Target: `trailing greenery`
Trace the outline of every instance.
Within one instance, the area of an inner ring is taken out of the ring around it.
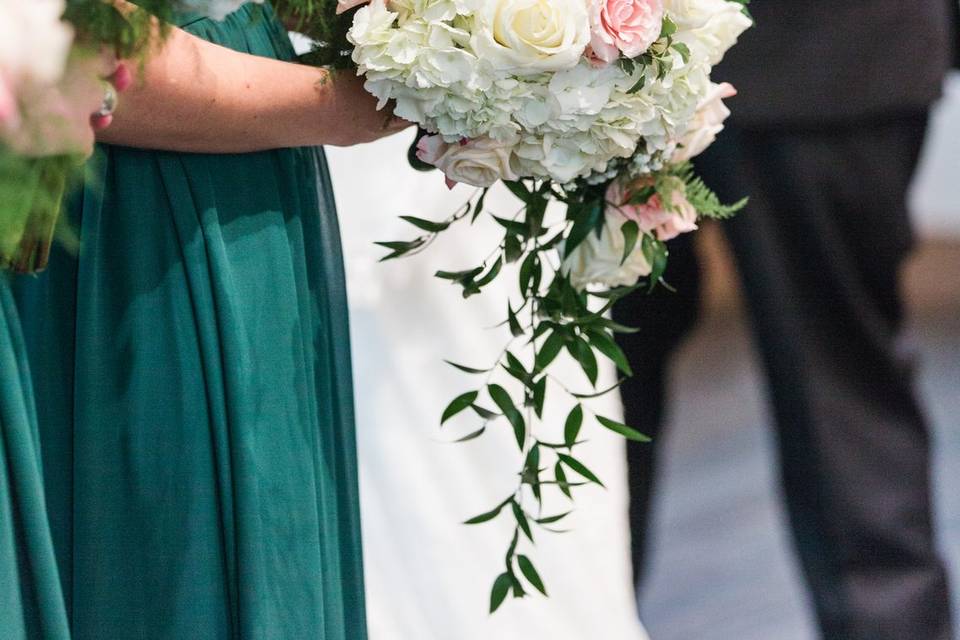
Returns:
[[[478,192],[460,209],[446,220],[436,222],[408,216],[403,218],[423,233],[409,241],[378,243],[390,251],[383,260],[421,252],[454,223],[468,218],[472,223],[485,215],[504,231],[500,243],[482,263],[463,271],[438,271],[435,276],[459,287],[464,298],[482,293],[499,276],[504,264],[519,264],[517,282],[503,321],[511,336],[495,363],[482,367],[449,362],[452,367],[479,379],[475,388],[455,398],[443,411],[441,425],[465,411],[474,414],[479,427],[456,439],[460,443],[479,437],[497,424],[510,428],[523,460],[514,491],[489,510],[465,521],[472,526],[503,516],[514,522],[502,569],[491,589],[490,610],[495,611],[509,594],[523,598],[531,588],[546,595],[546,588],[529,556],[518,551],[522,543],[534,543],[536,530],[549,531],[572,511],[543,512],[543,494],[553,489],[572,501],[575,489],[592,484],[603,486],[600,477],[577,456],[588,424],[643,443],[649,440],[644,434],[610,417],[594,414],[584,401],[613,391],[619,384],[598,390],[599,370],[598,355],[609,359],[624,377],[632,374],[627,358],[614,339],[614,333],[633,331],[608,319],[607,313],[616,301],[636,289],[656,282],[662,276],[662,266],[636,286],[593,292],[577,291],[560,269],[560,249],[565,242],[568,251],[602,224],[605,205],[602,187],[567,194],[546,182],[524,180],[505,184],[524,204],[516,219],[505,219],[484,210],[485,189]],[[573,401],[559,440],[546,437],[542,420],[547,399],[560,391]],[[589,386],[575,391],[551,373],[551,367],[562,352],[568,353],[579,365]],[[666,265],[666,246],[645,235],[643,249],[653,265]],[[567,217],[551,225],[545,217],[548,202],[557,198],[567,205]],[[516,392],[496,382],[495,376],[504,374],[518,383]]]

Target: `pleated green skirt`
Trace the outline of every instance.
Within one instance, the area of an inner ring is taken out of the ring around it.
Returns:
[[[104,146],[94,160],[90,185],[71,203],[71,217],[82,238],[78,257],[59,252],[44,277],[19,282],[17,294],[35,386],[47,505],[73,639],[217,639],[362,640],[366,638],[348,328],[341,250],[332,194],[322,153],[313,147],[238,155],[180,154]],[[294,55],[285,32],[270,13],[246,7],[222,23],[187,19],[183,27],[200,37],[240,51],[287,60]]]
[[[43,491],[40,452],[33,392],[21,330],[6,274],[0,273],[0,636],[5,640],[67,640],[69,636],[66,614],[48,522]]]

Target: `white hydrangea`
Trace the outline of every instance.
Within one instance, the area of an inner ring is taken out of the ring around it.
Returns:
[[[590,31],[585,0],[390,0],[375,0],[358,10],[348,37],[355,46],[353,57],[369,91],[384,105],[393,99],[396,114],[440,135],[447,144],[487,138],[499,146],[512,145],[510,167],[522,176],[551,178],[561,184],[612,170],[614,161],[627,163],[635,173],[655,170],[673,153],[697,112],[697,107],[710,90],[710,68],[749,23],[737,3],[720,0],[666,0],[665,7],[679,27],[676,38],[689,46],[691,56],[685,61],[674,51],[672,70],[660,79],[652,67],[639,67],[629,76],[618,64],[596,65],[585,56]],[[513,32],[534,24],[550,31],[549,38],[542,32]],[[642,74],[646,75],[642,89],[630,94]]]

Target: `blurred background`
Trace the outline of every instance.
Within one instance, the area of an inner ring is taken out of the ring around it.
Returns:
[[[685,346],[673,372],[674,403],[666,437],[666,451],[653,536],[653,566],[648,587],[641,597],[644,624],[655,640],[810,640],[817,637],[792,547],[778,483],[771,419],[765,404],[763,378],[747,332],[734,274],[717,228],[700,233],[701,254],[709,263],[710,284],[705,319]],[[906,269],[904,283],[910,307],[909,338],[919,353],[919,390],[934,432],[934,481],[940,542],[952,573],[955,611],[960,611],[960,297],[960,99],[960,73],[947,81],[945,96],[935,110],[923,157],[909,200],[918,236],[917,248]]]

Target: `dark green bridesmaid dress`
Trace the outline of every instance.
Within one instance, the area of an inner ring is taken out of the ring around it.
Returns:
[[[20,325],[6,274],[0,272],[0,638],[7,640],[68,640],[69,635],[64,604],[45,506],[34,397]]]
[[[303,148],[237,155],[182,154],[103,146],[93,163],[93,180],[69,207],[82,241],[79,257],[60,252],[44,276],[18,285],[18,302],[26,336],[36,395],[47,504],[73,640],[190,639],[363,640],[366,636],[346,294],[335,209],[325,163],[319,149]],[[287,35],[271,14],[248,5],[222,23],[185,16],[181,26],[200,37],[243,52],[284,59],[294,56]]]

